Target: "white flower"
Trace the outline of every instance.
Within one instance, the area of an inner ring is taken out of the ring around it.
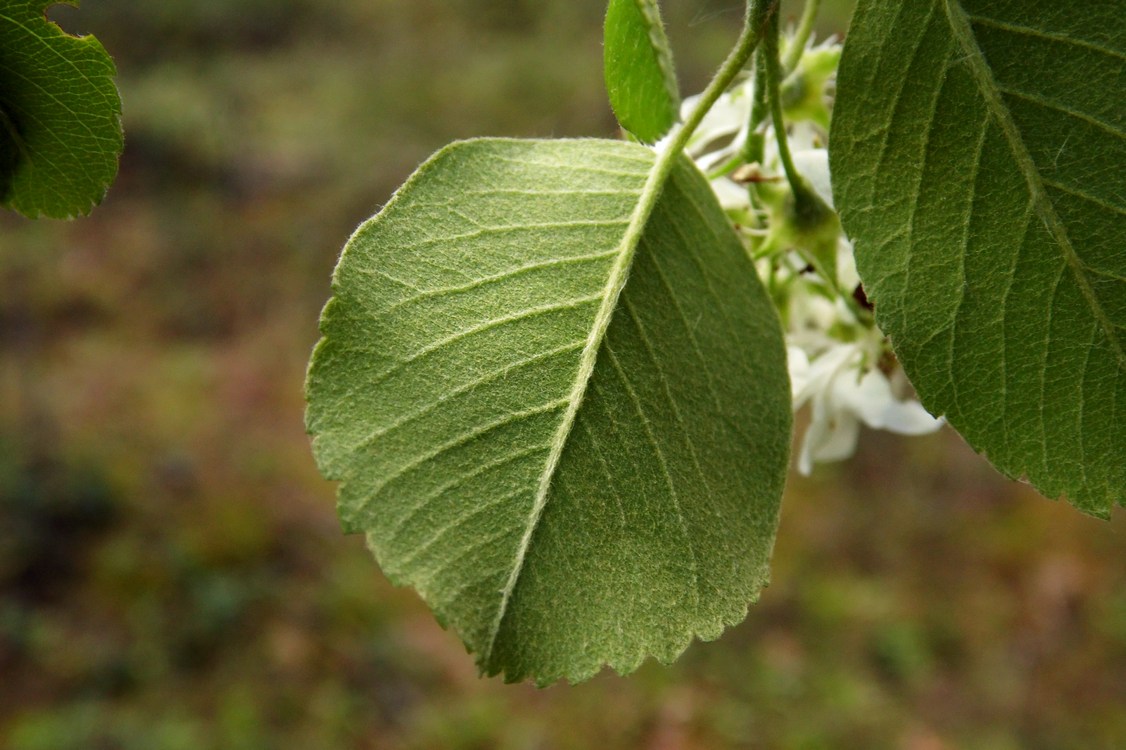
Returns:
[[[811,361],[804,350],[796,346],[787,347],[795,410],[812,401],[811,421],[802,440],[798,463],[799,472],[809,476],[814,462],[841,461],[854,453],[861,423],[875,429],[882,429],[906,435],[921,435],[936,431],[945,422],[930,415],[917,401],[896,399],[889,379],[877,367],[866,365],[866,346],[856,343],[836,343]]]
[[[799,173],[805,177],[817,193],[830,207],[834,207],[830,177],[828,155],[827,148],[793,149],[792,154],[793,162]]]
[[[725,177],[720,177],[710,181],[711,186],[721,207],[726,211],[744,211],[752,208],[748,192],[745,187],[739,185]]]
[[[705,172],[711,167],[724,162],[736,154],[746,139],[746,131],[749,125],[752,96],[751,79],[747,78],[727,93],[721,95],[693,133],[686,147],[687,152]],[[698,95],[684,99],[681,110],[682,118],[687,118],[700,99]],[[724,145],[719,145],[723,139],[731,139]]]
[[[853,245],[843,233],[838,240],[837,257],[837,274],[839,286],[843,289],[855,289],[862,284],[856,267]]]

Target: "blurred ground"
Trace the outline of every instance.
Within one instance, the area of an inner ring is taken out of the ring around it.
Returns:
[[[128,139],[120,179],[93,217],[71,223],[36,223],[0,215],[0,747],[15,750],[233,748],[650,748],[902,748],[906,750],[1126,748],[1126,521],[1097,522],[999,477],[951,433],[911,441],[868,433],[856,461],[790,482],[770,588],[744,623],[713,644],[697,644],[672,668],[649,663],[628,680],[607,674],[579,687],[530,688],[477,679],[455,636],[440,629],[413,593],[387,585],[357,538],[341,536],[333,512],[333,489],[314,470],[302,424],[304,369],[339,246],[427,154],[451,139],[479,135],[612,135],[600,77],[600,0],[172,0],[141,4],[86,0],[83,8],[52,11],[70,31],[95,32],[118,60]],[[739,2],[666,2],[685,91],[698,91],[736,33]],[[848,9],[829,3],[827,28],[844,29]]]

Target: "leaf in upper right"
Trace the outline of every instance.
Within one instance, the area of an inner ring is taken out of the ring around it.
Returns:
[[[1081,509],[1104,517],[1126,501],[1126,5],[1120,0],[1061,3],[1042,0],[860,0],[843,53],[830,141],[833,187],[844,228],[855,242],[858,268],[877,317],[926,408],[947,420],[1002,472],[1027,479],[1049,498],[1064,496]]]
[[[318,464],[328,478],[340,480],[339,513],[347,529],[363,532],[388,577],[417,588],[442,622],[453,625],[486,673],[546,682],[585,679],[607,664],[624,674],[649,655],[671,662],[694,637],[710,639],[741,618],[766,581],[790,442],[790,398],[780,324],[750,261],[701,174],[684,158],[674,168],[639,239],[626,233],[655,159],[651,149],[622,142],[477,140],[451,145],[422,166],[381,213],[357,230],[340,260],[309,375],[307,420]],[[628,272],[624,289],[613,280]]]

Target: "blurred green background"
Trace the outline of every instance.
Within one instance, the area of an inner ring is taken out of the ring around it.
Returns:
[[[15,750],[233,748],[529,748],[902,748],[907,749],[1126,748],[1126,521],[1098,522],[998,476],[950,431],[921,440],[867,433],[853,462],[790,481],[770,587],[743,624],[711,644],[696,644],[671,668],[649,663],[628,680],[607,673],[586,684],[541,690],[479,679],[455,636],[440,629],[413,592],[389,586],[357,538],[341,535],[333,511],[334,488],[317,476],[303,430],[302,380],[340,246],[425,156],[451,139],[476,135],[613,136],[601,82],[601,0],[164,0],[156,4],[86,0],[83,8],[51,11],[70,32],[96,33],[118,61],[128,140],[119,179],[94,216],[67,224],[0,217],[0,747]],[[665,5],[685,91],[698,91],[737,33],[741,4],[728,0],[669,0]],[[829,2],[823,31],[846,28],[848,4]]]

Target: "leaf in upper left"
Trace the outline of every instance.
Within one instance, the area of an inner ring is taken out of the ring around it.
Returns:
[[[0,205],[31,217],[69,218],[88,213],[101,200],[117,172],[118,158],[123,146],[120,99],[114,82],[115,66],[103,47],[93,36],[73,37],[45,18],[46,0],[8,0],[0,6]]]

